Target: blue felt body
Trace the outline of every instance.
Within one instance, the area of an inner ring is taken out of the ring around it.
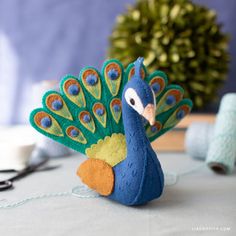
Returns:
[[[142,118],[135,110],[128,105],[124,97],[125,91],[129,88],[134,88],[141,99],[144,107],[148,104],[153,104],[153,98],[151,90],[149,86],[146,82],[135,76],[127,84],[124,89],[122,97],[122,111],[127,147],[127,155],[126,159],[114,167],[115,180],[114,189],[109,198],[126,205],[137,205],[144,204],[151,200],[157,198],[162,194],[164,185],[164,177],[162,169],[158,159],[151,146],[150,142],[146,136]]]

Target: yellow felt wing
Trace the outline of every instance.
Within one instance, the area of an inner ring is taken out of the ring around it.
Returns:
[[[127,151],[126,146],[126,142],[124,134],[112,134],[111,136],[107,136],[102,140],[98,140],[98,142],[97,143],[92,145],[91,147],[87,148],[85,152],[88,157],[91,158],[102,160],[104,161],[113,167],[126,158]]]

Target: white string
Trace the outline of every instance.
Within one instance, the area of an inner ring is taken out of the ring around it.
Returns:
[[[179,173],[171,172],[164,172],[165,186],[171,186],[177,184],[180,178],[180,177],[191,174],[199,170],[200,169],[204,169],[202,168],[207,167],[205,163],[194,167],[189,170],[184,171]]]
[[[96,198],[100,196],[99,194],[83,185],[82,185],[74,187],[71,191],[70,191],[51,193],[49,193],[41,194],[26,198],[22,200],[16,202],[0,205],[0,209],[12,209],[18,207],[35,200],[46,199],[60,197],[72,197],[72,196],[80,198]],[[193,173],[198,170],[204,168],[202,167],[206,167],[206,164],[202,164],[191,169],[183,172],[178,173],[172,172],[164,172],[165,186],[170,186],[175,185],[179,181],[180,177]],[[7,200],[5,199],[0,199],[0,202],[4,202]]]
[[[11,203],[3,204],[5,205],[0,205],[0,209],[10,209],[15,208],[32,201],[36,200],[52,198],[59,197],[68,197],[74,196],[80,198],[95,198],[100,196],[92,190],[87,188],[87,187],[82,185],[80,186],[75,187],[70,191],[60,192],[54,193],[50,193],[40,194],[35,196],[29,197],[19,201]],[[5,199],[1,199],[1,201],[6,201]]]

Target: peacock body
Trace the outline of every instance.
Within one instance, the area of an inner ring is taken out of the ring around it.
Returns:
[[[141,57],[136,62],[129,65],[125,70],[120,62],[114,59],[106,61],[103,66],[101,73],[93,67],[86,67],[80,72],[79,79],[70,75],[63,78],[60,84],[60,93],[55,91],[48,91],[43,97],[43,107],[31,111],[30,120],[33,127],[41,133],[85,155],[89,158],[81,164],[77,172],[83,182],[102,195],[126,205],[140,205],[159,197],[163,191],[164,181],[162,169],[158,159],[149,142],[154,140],[172,128],[189,113],[192,107],[192,102],[188,99],[183,99],[183,89],[176,85],[167,85],[168,81],[165,73],[158,71],[148,74]]]

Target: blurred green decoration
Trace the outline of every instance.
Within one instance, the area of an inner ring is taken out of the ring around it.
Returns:
[[[229,58],[228,50],[228,36],[221,31],[221,25],[216,22],[216,12],[207,8],[196,4],[188,0],[139,0],[132,6],[128,6],[127,12],[117,17],[117,21],[110,37],[110,47],[108,50],[108,58],[118,58],[126,66],[140,56],[145,58],[144,64],[148,66],[149,72],[159,69],[167,72],[172,83],[176,83],[184,87],[187,96],[193,100],[195,106],[195,110],[203,107],[210,102],[217,98],[217,92],[219,87],[225,80],[227,74]]]

